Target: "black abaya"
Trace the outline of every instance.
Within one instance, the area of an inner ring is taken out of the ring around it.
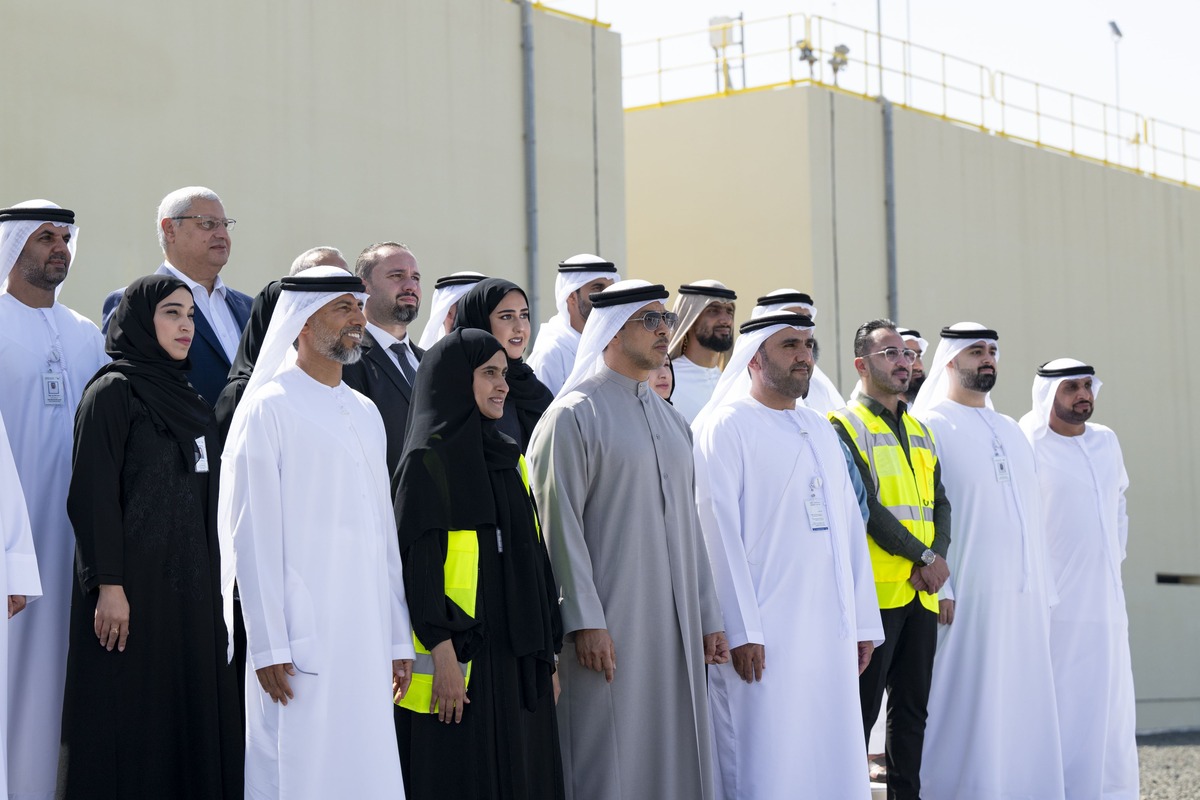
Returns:
[[[460,660],[472,663],[462,723],[439,723],[437,715],[397,709],[397,730],[407,796],[412,800],[448,797],[477,798],[563,798],[564,788],[552,686],[553,654],[561,645],[562,627],[548,554],[536,528],[536,510],[518,472],[519,449],[478,412],[471,389],[472,370],[501,348],[492,336],[470,329],[455,331],[426,352],[415,386],[409,437],[398,475],[397,506],[407,599],[415,633],[428,648],[450,639]],[[480,553],[475,614],[473,618],[445,596],[443,573],[449,529],[476,530]]]
[[[87,387],[77,412],[72,475],[67,504],[77,541],[64,704],[58,792],[59,798],[235,798],[243,796],[243,741],[234,672],[227,662],[227,638],[220,595],[220,557],[216,528],[217,472],[220,459],[213,416],[195,432],[198,416],[187,418],[174,409],[187,407],[188,395],[174,383],[183,372],[145,334],[154,330],[144,308],[121,321],[126,328],[140,323],[144,349],[110,339],[110,350],[119,360]],[[124,652],[102,648],[93,628],[100,585],[122,585],[130,607],[129,638]],[[204,471],[196,441],[182,441],[194,432],[205,439],[208,471]],[[156,291],[170,293],[174,287],[164,282]],[[157,399],[158,414],[149,407]]]

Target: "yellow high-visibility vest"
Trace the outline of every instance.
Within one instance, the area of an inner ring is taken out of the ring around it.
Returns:
[[[846,408],[829,413],[830,419],[840,421],[850,434],[859,454],[869,467],[879,503],[891,512],[903,526],[928,548],[933,542],[935,531],[933,518],[934,498],[934,478],[937,456],[932,432],[909,414],[903,415],[902,422],[909,441],[909,459],[905,454],[899,439],[886,422],[858,400],[852,400]],[[916,591],[909,580],[914,563],[905,557],[888,553],[868,535],[868,545],[873,568],[880,609],[903,607],[911,601]],[[939,604],[936,595],[920,592],[922,606],[936,613]]]
[[[479,547],[477,530],[453,530],[448,532],[448,543],[444,569],[445,594],[469,616],[475,619],[479,573]],[[412,680],[405,696],[398,704],[403,708],[420,713],[436,713],[436,707],[431,711],[434,664],[431,652],[414,632],[412,636],[416,654],[414,662]],[[523,484],[528,496],[532,497],[525,456],[520,456],[518,465]],[[465,687],[469,685],[472,663],[460,663]],[[534,516],[535,529],[540,542],[540,525],[535,511]]]

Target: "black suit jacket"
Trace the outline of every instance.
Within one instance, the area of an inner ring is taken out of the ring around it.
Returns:
[[[347,385],[371,399],[377,407],[383,419],[387,439],[386,446],[389,475],[394,475],[402,454],[411,398],[411,388],[385,348],[379,345],[369,331],[364,330],[362,345],[363,355],[359,362],[343,367],[343,380]],[[411,345],[418,361],[423,357],[424,349]]]
[[[187,376],[193,387],[214,408],[218,397],[226,383],[232,365],[210,323],[197,308],[195,316],[195,334],[189,353],[191,368]],[[226,286],[226,302],[240,331],[246,327],[253,302],[252,298]],[[124,292],[123,287],[109,294],[104,301],[102,330],[106,334],[110,320]]]

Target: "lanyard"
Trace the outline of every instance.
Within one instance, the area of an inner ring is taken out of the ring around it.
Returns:
[[[830,512],[827,489],[821,476],[827,474],[818,450],[813,442],[810,433],[801,425],[798,412],[790,411],[787,415],[810,450],[817,467],[817,475],[812,478],[809,485],[809,501],[821,502],[824,511],[827,526]],[[838,595],[841,623],[840,636],[844,639],[850,636],[849,606],[846,579],[849,566],[844,563],[842,550],[836,538],[836,530],[830,527],[827,534],[831,537],[835,583]]]
[[[1006,483],[1016,509],[1020,525],[1022,560],[1022,592],[1029,592],[1031,588],[1031,580],[1032,570],[1029,534],[1021,499],[1014,482],[1010,476]],[[992,433],[992,445],[995,459],[1004,459],[1007,470],[1007,456],[1000,436],[988,415],[983,409],[975,408],[978,415]]]

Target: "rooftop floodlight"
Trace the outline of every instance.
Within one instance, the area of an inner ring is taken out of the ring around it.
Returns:
[[[808,63],[810,70],[811,71],[818,58],[809,39],[803,39],[796,42],[796,47],[799,51],[799,60]]]
[[[842,44],[836,46],[833,54],[828,62],[832,68],[834,73],[834,80],[836,86],[838,73],[842,70],[848,67],[849,62],[847,57],[850,50],[848,46]]]

